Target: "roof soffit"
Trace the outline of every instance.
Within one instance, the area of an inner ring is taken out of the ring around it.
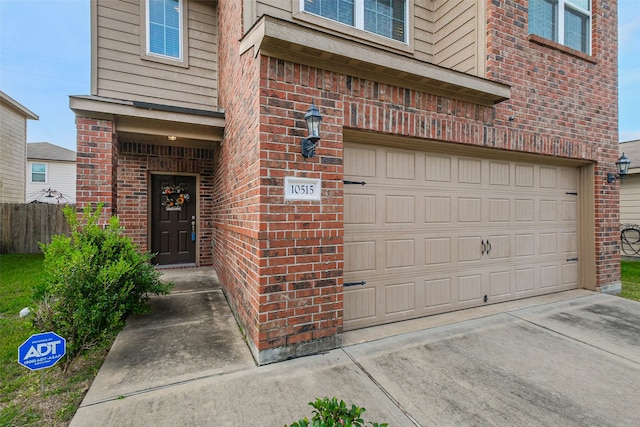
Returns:
[[[430,93],[483,105],[494,105],[510,98],[510,86],[420,61],[402,54],[383,50],[328,34],[321,34],[313,29],[264,15],[241,40],[241,54],[253,48],[255,55],[261,54],[310,66],[319,66],[328,70]]]
[[[99,119],[110,120],[114,122],[114,131],[120,136],[126,135],[126,139],[134,142],[157,143],[157,137],[171,135],[178,137],[181,142],[196,146],[210,147],[209,142],[222,142],[225,124],[224,113],[203,112],[204,114],[197,114],[189,111],[181,112],[174,108],[159,106],[155,108],[149,107],[150,104],[137,104],[131,101],[118,100],[93,96],[71,96],[70,101],[70,107],[76,114]]]

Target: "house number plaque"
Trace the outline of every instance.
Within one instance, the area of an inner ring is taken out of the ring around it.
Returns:
[[[285,192],[285,200],[302,200],[321,201],[321,179],[289,177],[285,177]]]

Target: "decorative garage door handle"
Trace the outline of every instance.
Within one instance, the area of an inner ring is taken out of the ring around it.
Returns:
[[[486,240],[488,241],[481,240],[482,255],[488,255],[491,251],[492,247],[488,239]]]
[[[343,283],[344,288],[345,287],[354,286],[363,286],[367,283],[365,281],[361,281],[359,282],[349,282]]]

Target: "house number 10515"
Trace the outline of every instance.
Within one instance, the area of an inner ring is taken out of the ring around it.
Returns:
[[[285,200],[314,200],[321,201],[321,181],[320,179],[285,177]]]

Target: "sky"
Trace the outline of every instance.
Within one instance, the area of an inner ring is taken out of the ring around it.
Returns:
[[[76,146],[75,116],[69,108],[69,95],[90,95],[90,48],[90,0],[0,0],[0,90],[40,117],[38,121],[28,120],[27,142],[47,142],[74,150]],[[619,0],[619,125],[620,141],[640,139],[640,57],[640,0]]]

